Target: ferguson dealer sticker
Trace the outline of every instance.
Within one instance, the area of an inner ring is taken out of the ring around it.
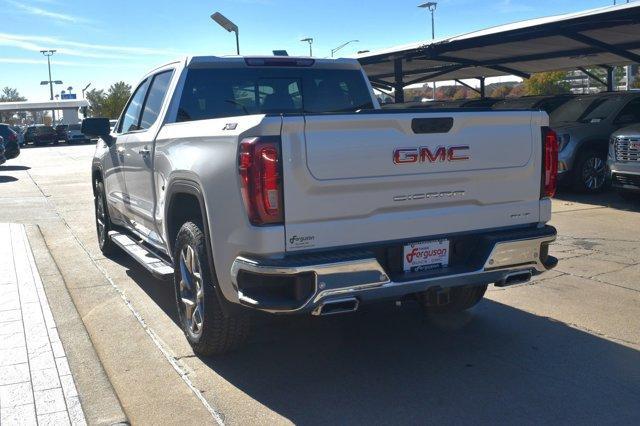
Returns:
[[[289,237],[288,241],[291,248],[309,248],[315,245],[314,239],[315,241],[315,236],[301,236],[295,235],[290,237]]]
[[[419,272],[448,266],[449,260],[449,240],[444,239],[434,241],[420,242],[408,244],[404,246],[404,272]]]

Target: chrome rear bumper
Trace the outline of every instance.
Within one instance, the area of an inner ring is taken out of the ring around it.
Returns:
[[[403,296],[424,291],[430,288],[447,288],[464,285],[482,285],[492,283],[507,285],[510,276],[527,274],[537,275],[555,267],[558,260],[547,255],[545,247],[556,239],[555,228],[544,227],[553,229],[552,233],[547,232],[542,236],[498,242],[493,245],[481,268],[463,273],[442,274],[414,279],[393,279],[375,257],[369,257],[325,263],[283,264],[271,265],[263,261],[242,257],[236,258],[231,269],[231,276],[241,304],[261,310],[277,313],[311,312],[324,302],[347,297],[355,297],[360,302],[364,302]],[[311,273],[314,278],[313,289],[310,296],[296,306],[284,308],[270,306],[262,301],[243,294],[242,287],[238,282],[238,277],[242,270],[260,276],[298,276]]]

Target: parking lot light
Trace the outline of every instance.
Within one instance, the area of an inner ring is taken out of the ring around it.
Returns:
[[[351,43],[359,42],[359,40],[351,40],[346,42],[331,50],[331,57],[333,58],[335,53],[345,47]]]
[[[312,44],[314,40],[313,38],[309,37],[299,40],[302,42],[307,42],[309,45],[309,56],[312,57],[313,55],[312,48]]]
[[[215,13],[211,15],[211,19],[213,20],[226,30],[229,32],[234,32],[236,37],[236,41],[237,55],[240,55],[239,38],[239,31],[238,26],[231,21],[219,12],[215,12]]]

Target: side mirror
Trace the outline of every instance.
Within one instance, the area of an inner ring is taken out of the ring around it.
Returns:
[[[92,137],[100,137],[104,139],[109,139],[110,134],[111,130],[109,120],[108,118],[87,118],[82,121],[81,132],[85,135]]]

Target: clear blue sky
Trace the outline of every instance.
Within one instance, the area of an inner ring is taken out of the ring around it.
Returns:
[[[38,85],[40,81],[47,79],[46,61],[38,51],[45,48],[58,50],[52,61],[53,79],[63,80],[65,86],[57,86],[57,90],[71,86],[77,91],[91,81],[92,87],[105,88],[119,79],[133,85],[150,67],[185,54],[207,54],[222,55],[235,53],[234,34],[228,33],[211,21],[208,15],[217,10],[233,20],[240,28],[242,54],[268,54],[274,49],[285,49],[291,54],[308,55],[308,46],[298,41],[305,36],[314,37],[314,56],[329,56],[330,49],[350,39],[361,40],[341,51],[342,56],[351,56],[358,50],[374,50],[430,38],[430,23],[425,10],[416,7],[420,0],[216,0],[0,0],[2,15],[0,30],[0,86],[15,87],[31,100],[49,99],[48,87]],[[515,21],[611,5],[610,0],[440,0],[436,15],[436,37],[444,37]]]

